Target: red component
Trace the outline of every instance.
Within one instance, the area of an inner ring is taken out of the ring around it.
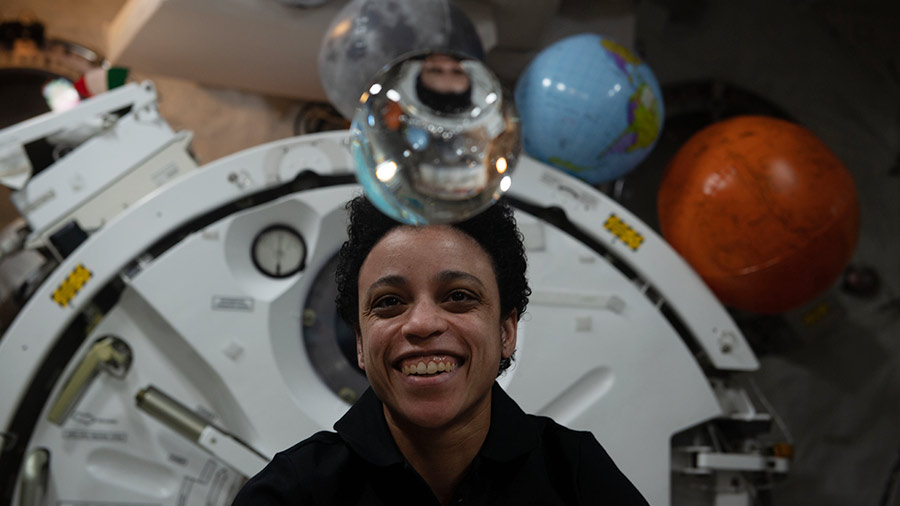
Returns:
[[[852,176],[833,152],[810,131],[790,122],[762,116],[742,116],[713,124],[694,135],[678,151],[667,168],[658,195],[658,211],[663,236],[693,267],[725,305],[761,314],[781,313],[809,301],[830,287],[850,260],[857,242],[859,230],[859,203]]]
[[[82,99],[90,98],[92,95],[88,89],[86,84],[85,77],[83,76],[77,80],[74,84],[74,86],[77,91]]]
[[[404,122],[402,117],[404,113],[401,107],[396,102],[390,101],[384,109],[383,116],[384,122],[387,127],[396,132]]]

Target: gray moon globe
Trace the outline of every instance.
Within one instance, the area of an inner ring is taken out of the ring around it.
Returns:
[[[481,41],[470,19],[449,0],[352,0],[338,13],[324,35],[318,56],[318,65],[321,81],[329,101],[346,118],[351,119],[357,106],[361,95],[369,82],[378,71],[405,53],[422,50],[447,50],[483,60],[484,53]]]

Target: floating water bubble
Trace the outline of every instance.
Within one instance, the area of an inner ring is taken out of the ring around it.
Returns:
[[[518,116],[510,96],[505,93],[496,77],[478,60],[458,54],[439,52],[421,52],[407,55],[379,72],[361,98],[351,125],[352,148],[358,179],[370,201],[386,214],[398,221],[416,225],[462,221],[480,212],[496,201],[511,185],[510,177],[522,149]]]

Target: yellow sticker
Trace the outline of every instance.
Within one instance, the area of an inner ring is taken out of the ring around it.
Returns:
[[[84,285],[91,277],[92,273],[81,264],[78,264],[75,268],[53,293],[51,298],[62,307],[66,307],[74,296],[79,292]]]
[[[638,250],[645,238],[633,229],[618,217],[614,214],[611,214],[604,224],[604,228],[610,232],[634,251]]]
[[[829,305],[824,302],[820,302],[804,315],[804,323],[808,326],[812,326],[818,323],[831,312]]]

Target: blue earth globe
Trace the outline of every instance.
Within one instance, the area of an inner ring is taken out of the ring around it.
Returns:
[[[530,155],[565,171],[591,184],[603,183],[621,177],[643,161],[655,145],[663,125],[664,109],[660,87],[649,66],[624,47],[608,38],[595,34],[581,34],[566,38],[544,49],[530,62],[516,84],[514,97],[520,114],[524,150]]]

